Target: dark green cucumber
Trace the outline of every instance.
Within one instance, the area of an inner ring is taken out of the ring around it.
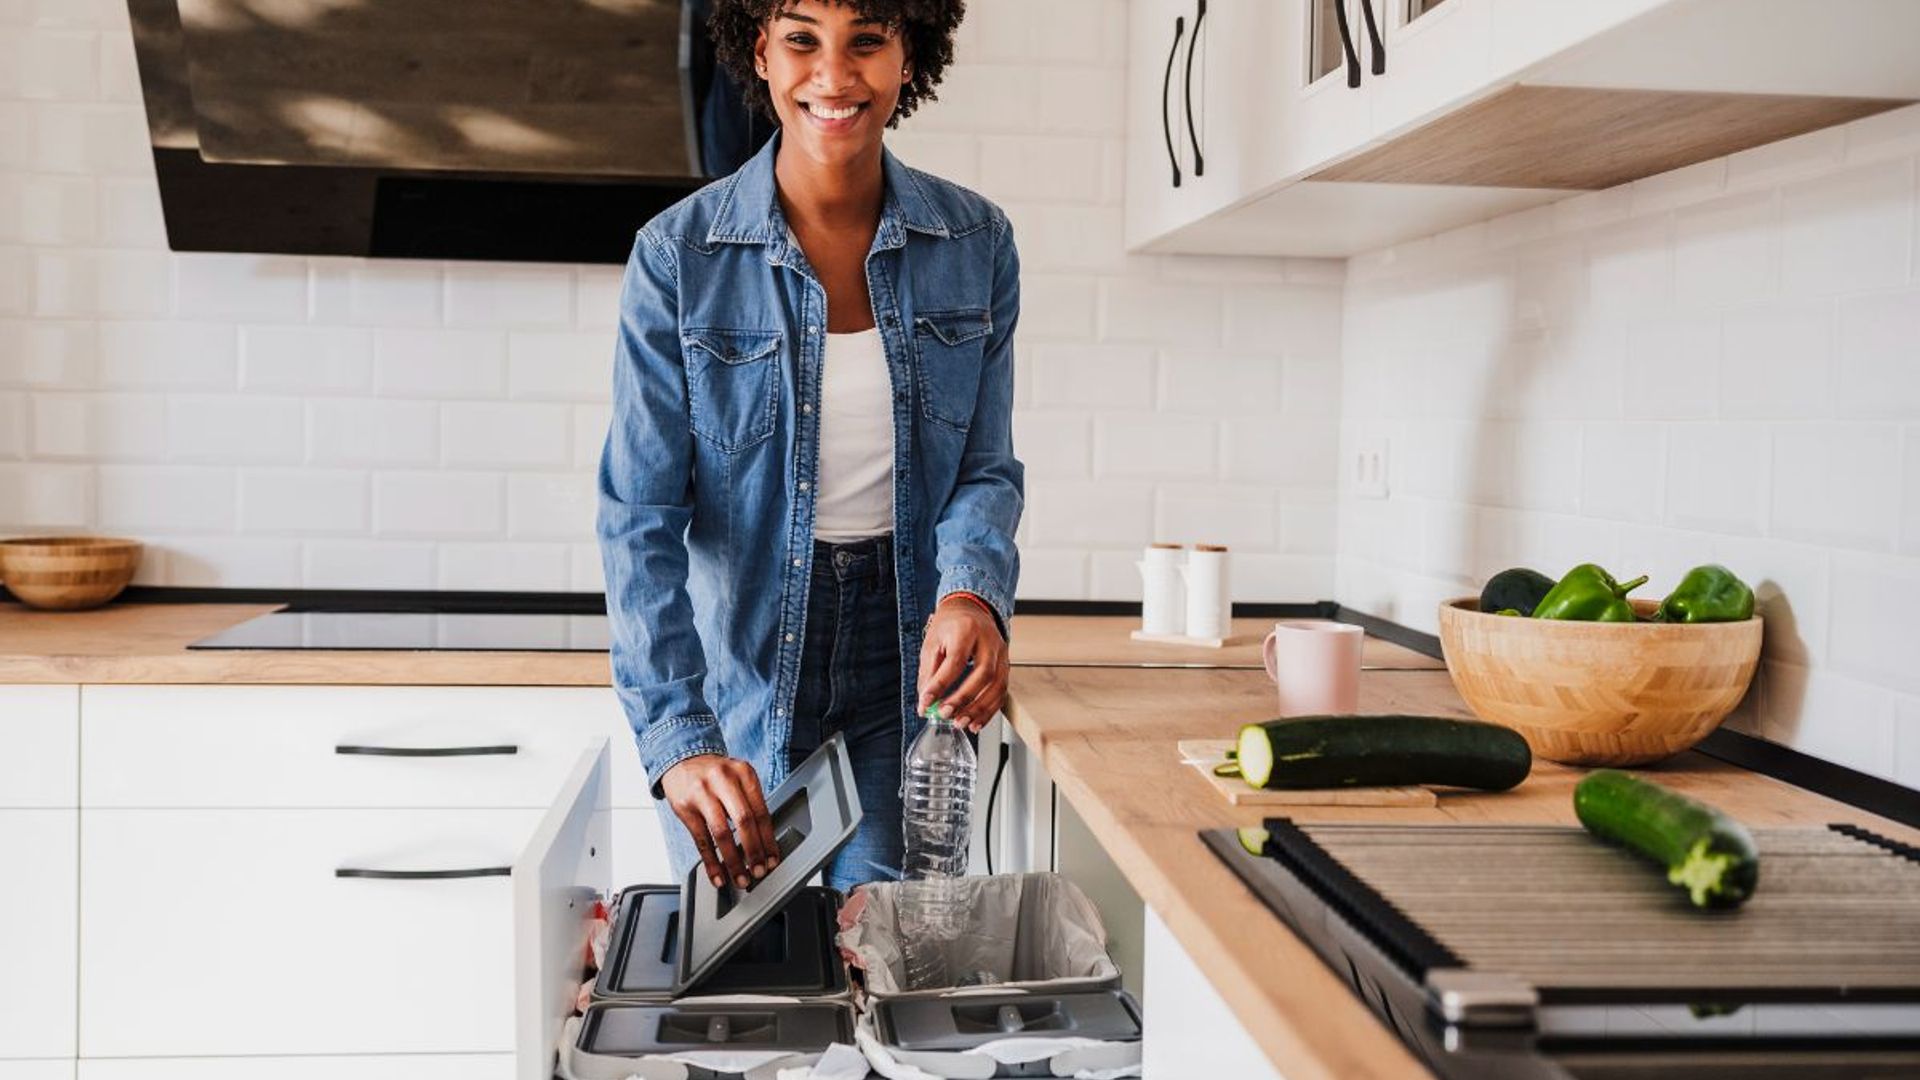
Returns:
[[[1521,735],[1498,725],[1442,717],[1407,715],[1341,715],[1292,718],[1245,725],[1239,733],[1237,758],[1244,778],[1250,786],[1277,789],[1315,789],[1433,784],[1500,792],[1520,784],[1530,772],[1531,752]]]
[[[1737,907],[1754,893],[1759,876],[1759,857],[1751,834],[1737,821],[1722,812],[1649,781],[1616,770],[1602,769],[1591,773],[1576,786],[1574,796],[1575,813],[1588,830],[1666,868],[1668,882],[1686,890],[1694,907]]]

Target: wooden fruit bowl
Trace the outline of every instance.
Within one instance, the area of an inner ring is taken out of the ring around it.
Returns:
[[[52,610],[77,610],[99,606],[116,597],[131,580],[140,561],[142,546],[139,541],[102,537],[24,537],[0,541],[0,578],[14,597],[30,607]]]
[[[1448,670],[1458,691],[1478,717],[1519,731],[1539,758],[1575,765],[1637,765],[1657,761],[1692,747],[1714,729],[1745,695],[1759,660],[1763,623],[1758,615],[1742,622],[1692,624],[1610,623],[1547,620],[1480,613],[1476,596],[1444,602],[1439,611],[1440,636]],[[1658,603],[1635,599],[1636,611],[1651,615]]]

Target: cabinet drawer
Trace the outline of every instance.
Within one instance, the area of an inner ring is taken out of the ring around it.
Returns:
[[[0,1058],[71,1058],[75,1053],[75,974],[73,960],[76,938],[77,899],[75,889],[78,852],[78,812],[74,810],[0,810],[0,925]],[[0,1080],[8,1079],[0,1068]]]
[[[58,685],[0,685],[0,807],[76,807],[78,795],[78,739],[79,687]]]
[[[87,807],[545,807],[585,738],[606,735],[616,748],[615,805],[650,805],[629,730],[611,689],[523,687],[114,686],[85,688],[82,726],[82,801]]]
[[[512,879],[496,876],[443,880],[378,880],[336,877],[338,867],[383,871],[456,870],[511,866],[542,816],[540,810],[83,810],[82,814],[80,988],[81,1057],[501,1053],[513,1050]]]
[[[477,1055],[357,1056],[346,1060],[325,1057],[145,1059],[90,1060],[79,1063],[79,1080],[341,1080],[513,1080],[513,1056],[506,1054]],[[0,1080],[12,1080],[2,1066]]]

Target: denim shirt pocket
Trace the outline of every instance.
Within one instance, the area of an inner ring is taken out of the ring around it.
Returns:
[[[968,430],[975,408],[986,341],[991,331],[991,321],[986,308],[921,312],[914,318],[914,344],[923,414],[930,420],[963,433]]]
[[[695,434],[724,451],[733,452],[747,448],[771,436],[775,423],[779,397],[779,358],[783,335],[778,331],[767,331],[700,328],[684,330],[683,339],[689,394],[690,423]]]

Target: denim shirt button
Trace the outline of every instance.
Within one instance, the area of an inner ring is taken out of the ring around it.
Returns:
[[[784,640],[790,643],[795,640],[795,635],[790,632],[784,635]]]
[[[813,410],[811,403],[803,403],[802,409],[803,413],[811,414]]]
[[[801,491],[805,491],[809,489],[810,483],[804,480],[799,482],[798,487]]]
[[[815,324],[809,324],[806,328],[806,334],[809,336],[817,335],[818,331],[818,326]]]
[[[798,567],[802,565],[802,559],[798,558],[794,558],[792,562],[793,566]]]

